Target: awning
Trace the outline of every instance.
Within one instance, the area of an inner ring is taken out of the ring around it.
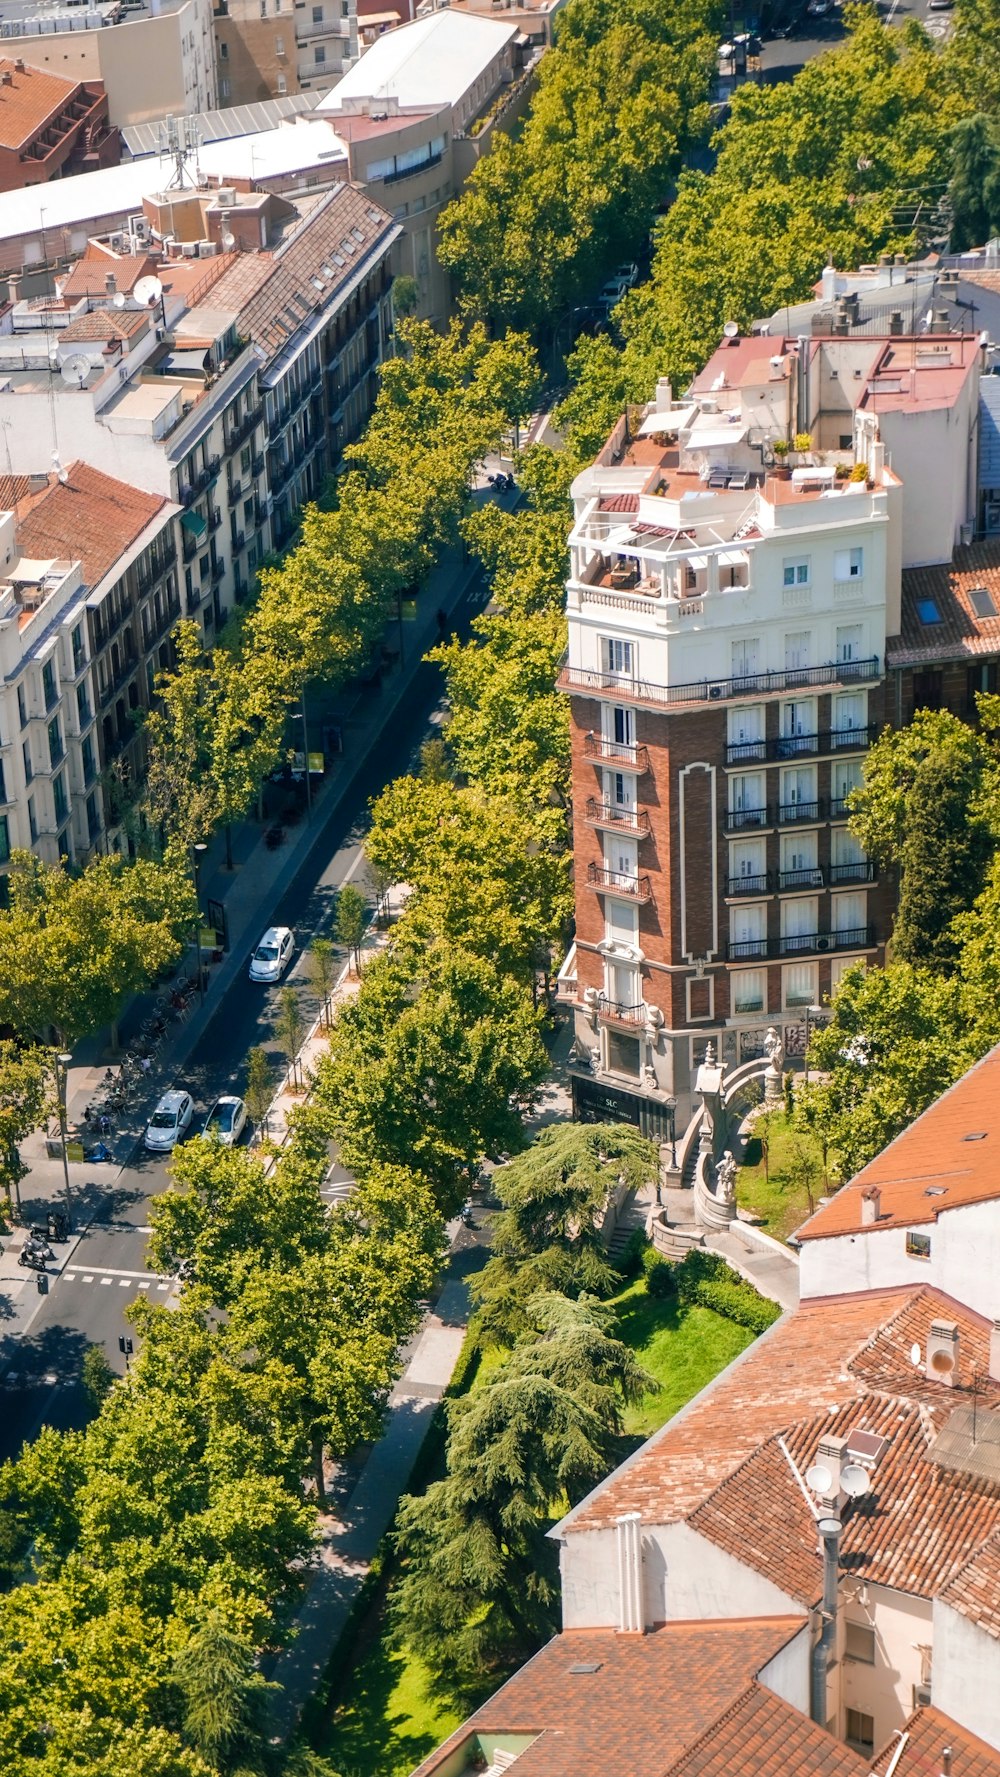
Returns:
[[[739,443],[746,437],[749,429],[748,424],[735,423],[730,425],[708,428],[696,427],[692,429],[689,441],[689,449],[699,449],[725,448]]]
[[[641,423],[638,430],[640,436],[665,435],[688,429],[698,409],[692,404],[672,411],[660,411],[649,414]]]
[[[735,550],[737,551],[721,551],[718,556],[718,560],[721,565],[731,566],[742,565],[746,563],[748,558],[745,551]]]
[[[207,521],[198,510],[187,510],[182,513],[181,523],[195,538],[200,539],[207,531]]]
[[[708,564],[706,555],[695,555],[685,558],[686,565],[696,571],[705,570]]]

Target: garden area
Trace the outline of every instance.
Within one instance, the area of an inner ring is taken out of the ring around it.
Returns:
[[[762,1230],[778,1241],[787,1241],[830,1187],[819,1137],[790,1118],[785,1107],[758,1112],[746,1144],[743,1161],[736,1180],[737,1204],[761,1219]]]

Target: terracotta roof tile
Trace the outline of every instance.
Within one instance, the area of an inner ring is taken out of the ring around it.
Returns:
[[[64,298],[72,302],[86,295],[106,295],[108,274],[114,274],[117,291],[129,294],[141,277],[156,274],[156,259],[148,254],[116,254],[90,241],[84,255],[74,264],[65,278],[58,279]]]
[[[887,1777],[891,1766],[894,1777],[938,1777],[943,1770],[942,1753],[948,1747],[952,1748],[954,1777],[1000,1777],[1000,1753],[939,1710],[929,1706],[919,1710],[904,1724],[905,1743],[897,1760],[900,1736],[894,1734],[871,1767],[877,1777]]]
[[[664,1777],[756,1777],[855,1777],[867,1777],[869,1763],[799,1712],[755,1681],[722,1718],[715,1722],[696,1744],[688,1748]],[[649,1770],[657,1768],[658,1760],[650,1758]]]
[[[630,513],[638,511],[639,503],[639,495],[635,493],[620,493],[601,496],[599,510],[606,512]]]
[[[1000,539],[988,539],[955,549],[951,563],[905,570],[902,576],[901,634],[886,639],[886,660],[888,668],[1000,654]],[[978,588],[990,593],[997,615],[982,617],[975,611],[970,595]],[[918,606],[929,600],[936,608],[941,622],[922,623]]]
[[[961,1614],[971,1619],[994,1638],[1000,1640],[1000,1536],[994,1536],[959,1571],[940,1595],[943,1601]]]
[[[804,1241],[861,1231],[863,1194],[875,1185],[879,1188],[878,1220],[874,1227],[886,1228],[934,1222],[944,1210],[1000,1198],[1000,1044],[956,1082],[800,1228],[796,1237]]]
[[[19,71],[12,59],[2,58],[0,62],[0,74],[10,74],[10,85],[0,84],[0,145],[15,151],[33,140],[52,117],[62,111],[78,88],[80,83],[25,64]]]
[[[169,504],[161,497],[137,490],[80,461],[69,467],[65,484],[56,480],[18,526],[18,549],[23,556],[38,559],[59,558],[81,561],[84,584],[89,588],[99,583],[122,554]]]
[[[642,1636],[623,1636],[607,1630],[564,1633],[554,1638],[419,1767],[413,1777],[430,1777],[467,1738],[477,1733],[536,1736],[512,1767],[520,1777],[656,1777],[666,1772],[740,1700],[763,1667],[804,1627],[799,1618],[763,1618],[751,1621],[672,1623]],[[817,1777],[852,1777],[864,1767],[816,1765]],[[748,1759],[727,1767],[751,1777],[756,1767]],[[787,1706],[778,1704],[799,1729],[802,1718]],[[796,1766],[797,1777],[811,1777],[813,1766]]]
[[[60,341],[75,342],[94,342],[123,341],[131,338],[146,329],[149,324],[149,314],[146,310],[118,311],[102,308],[94,308],[77,317],[59,335]]]

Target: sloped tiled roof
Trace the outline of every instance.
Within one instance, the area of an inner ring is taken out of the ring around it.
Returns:
[[[59,76],[29,65],[18,68],[10,58],[0,58],[0,73],[10,75],[10,84],[0,84],[0,146],[13,150],[19,149],[31,141],[42,131],[48,120],[65,107],[78,87],[78,81]]]
[[[612,1525],[622,1513],[639,1512],[647,1525],[669,1523],[692,1517],[745,1464],[777,1436],[821,1419],[829,1430],[835,1415],[854,1404],[886,1395],[898,1401],[901,1412],[914,1403],[949,1410],[972,1375],[988,1372],[990,1334],[985,1322],[938,1291],[922,1287],[803,1302],[794,1314],[784,1317],[569,1514],[556,1529],[560,1537]],[[958,1390],[932,1380],[912,1365],[910,1345],[926,1346],[931,1320],[945,1317],[959,1329]],[[991,1535],[992,1520],[979,1530],[980,1541]],[[956,1560],[950,1556],[946,1579]]]
[[[1000,1044],[981,1059],[798,1229],[797,1239],[808,1240],[859,1232],[862,1228],[863,1194],[875,1185],[879,1190],[879,1219],[873,1226],[881,1229],[933,1222],[948,1209],[1000,1199]]]
[[[900,1736],[895,1733],[871,1766],[877,1777],[887,1777],[891,1768],[894,1777],[939,1777],[944,1768],[942,1753],[951,1748],[953,1777],[1000,1777],[1000,1753],[939,1710],[929,1706],[919,1710],[904,1724],[901,1735],[905,1737],[903,1747],[899,1750]]]
[[[736,1772],[758,1777],[865,1777],[870,1767],[859,1755],[755,1681],[728,1711],[693,1746],[689,1747],[663,1777],[733,1777]],[[649,1771],[658,1770],[658,1758],[650,1756]]]
[[[994,1536],[960,1569],[940,1595],[943,1602],[970,1619],[996,1639],[1000,1641],[1000,1536]]]
[[[886,641],[886,661],[889,668],[1000,654],[1000,539],[986,539],[955,549],[951,563],[903,570],[902,579],[901,632]],[[981,588],[992,594],[997,616],[980,617],[975,611],[969,594]],[[927,624],[920,620],[919,605],[931,600],[941,620]]]
[[[749,1620],[671,1623],[643,1636],[624,1636],[608,1631],[572,1631],[553,1638],[419,1768],[413,1777],[430,1777],[471,1734],[535,1735],[512,1768],[522,1777],[661,1777],[741,1699],[762,1669],[804,1626],[799,1618],[765,1618]],[[758,1771],[752,1707],[746,1706],[746,1756],[738,1755],[735,1731],[728,1777],[752,1777]],[[854,1777],[865,1768],[857,1760],[852,1764],[795,1764],[796,1777]],[[770,1714],[777,1732],[802,1736],[804,1717],[775,1698]]]
[[[80,461],[69,467],[65,484],[55,480],[18,526],[17,541],[21,555],[36,559],[60,558],[81,561],[83,580],[88,589],[99,583],[122,554],[169,504],[164,498],[139,491]]]
[[[64,298],[71,302],[88,295],[106,295],[108,274],[113,274],[117,290],[129,294],[142,277],[156,273],[156,259],[145,254],[116,254],[89,241],[85,253],[74,264],[65,278],[59,280]]]
[[[129,339],[149,326],[149,315],[145,310],[119,311],[97,307],[79,316],[64,329],[59,336],[62,341],[75,342],[100,342]]]
[[[358,188],[344,185],[336,188],[268,255],[241,255],[212,289],[212,306],[233,308],[239,315],[239,329],[273,358],[328,303],[339,287],[347,283],[375,245],[386,239],[395,226],[393,219]]]

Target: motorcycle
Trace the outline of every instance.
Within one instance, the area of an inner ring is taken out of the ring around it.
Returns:
[[[114,1162],[115,1158],[113,1150],[103,1141],[99,1141],[86,1152],[86,1159],[91,1162],[100,1163],[107,1163]]]
[[[46,1262],[44,1257],[34,1249],[25,1246],[18,1255],[18,1265],[41,1272],[45,1270]]]

